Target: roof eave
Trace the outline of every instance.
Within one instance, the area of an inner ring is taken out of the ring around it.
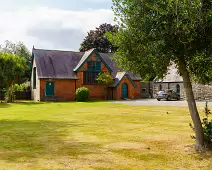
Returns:
[[[138,87],[131,78],[128,74],[125,74],[115,87],[119,87],[122,81],[127,77],[133,85],[135,88],[139,88]]]

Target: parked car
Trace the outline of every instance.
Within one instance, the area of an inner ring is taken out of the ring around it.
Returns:
[[[173,100],[171,99],[180,100],[180,95],[175,92],[176,91],[170,90],[166,90],[164,91],[159,91],[156,95],[157,100],[159,101],[163,99],[164,99],[168,101]]]

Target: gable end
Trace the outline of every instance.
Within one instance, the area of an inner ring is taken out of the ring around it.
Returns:
[[[83,68],[84,65],[89,61],[90,57],[92,57],[93,54],[96,54],[98,58],[97,61],[99,60],[103,61],[102,62],[110,72],[114,72],[112,70],[104,60],[95,48],[88,56],[82,64],[74,69],[75,72],[79,72],[81,68]]]

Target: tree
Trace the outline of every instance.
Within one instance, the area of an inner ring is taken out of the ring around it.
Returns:
[[[9,102],[13,102],[14,97],[13,96],[13,85],[21,79],[22,79],[24,75],[27,68],[26,61],[25,59],[11,54],[0,54],[0,78],[2,86],[7,88],[8,100]]]
[[[102,72],[102,74],[101,72],[97,78],[98,83],[102,86],[103,86],[106,92],[105,97],[106,99],[107,89],[114,81],[113,77],[108,73],[106,72]]]
[[[116,49],[109,41],[105,35],[105,34],[109,32],[114,33],[118,32],[117,31],[117,26],[114,26],[110,24],[106,24],[106,23],[101,25],[95,30],[91,30],[85,38],[81,45],[80,49],[78,49],[82,52],[84,52],[90,49],[95,48],[96,48],[98,52],[108,53],[109,52],[114,52]]]
[[[24,78],[22,80],[24,81],[29,80],[31,72],[30,69],[32,61],[32,57],[30,52],[25,45],[21,42],[14,43],[10,41],[6,40],[4,44],[2,45],[0,45],[0,53],[5,54],[11,54],[15,56],[18,56],[25,59],[27,63],[28,68],[25,72]]]
[[[154,72],[160,79],[167,73],[167,69],[171,64],[175,63],[182,77],[187,98],[187,101],[191,117],[195,128],[196,144],[196,148],[202,148],[204,145],[203,131],[202,126],[194,98],[191,81],[193,79],[200,82],[207,83],[212,82],[212,9],[212,0],[160,0],[156,1],[152,0],[113,0],[113,9],[116,16],[119,20],[120,30],[115,36],[109,36],[111,42],[119,48],[115,55],[117,63],[127,71],[131,71],[137,74],[139,74],[144,78],[149,76],[151,77]]]

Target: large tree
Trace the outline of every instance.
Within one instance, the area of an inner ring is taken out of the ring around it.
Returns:
[[[114,36],[110,36],[110,40],[119,48],[115,55],[118,64],[126,70],[139,74],[144,78],[150,76],[154,73],[161,79],[167,72],[167,68],[172,64],[176,64],[179,71],[182,76],[190,114],[194,124],[196,139],[196,147],[201,149],[204,145],[204,139],[202,126],[196,105],[192,88],[191,80],[195,80],[204,83],[208,83],[212,81],[212,1],[210,0],[129,0],[113,0],[113,7],[116,17],[119,21],[120,29],[118,33]]]
[[[28,69],[26,71],[25,69],[24,78],[22,80],[24,81],[29,80],[31,71],[30,71],[32,56],[30,52],[25,45],[21,42],[14,43],[10,41],[7,40],[3,43],[5,44],[0,45],[0,53],[5,54],[9,54],[20,57],[25,59],[27,64]]]
[[[24,77],[25,72],[28,68],[26,64],[26,60],[23,58],[16,56],[15,56],[11,54],[1,54],[0,52],[0,82],[2,87],[6,87],[8,88],[10,87]]]
[[[109,52],[114,52],[116,49],[109,41],[105,34],[109,32],[112,33],[116,33],[117,31],[117,26],[114,26],[110,24],[106,24],[106,23],[101,25],[94,30],[91,30],[85,38],[81,45],[80,50],[82,52],[84,52],[90,49],[95,48],[96,48],[98,52],[108,53]]]

